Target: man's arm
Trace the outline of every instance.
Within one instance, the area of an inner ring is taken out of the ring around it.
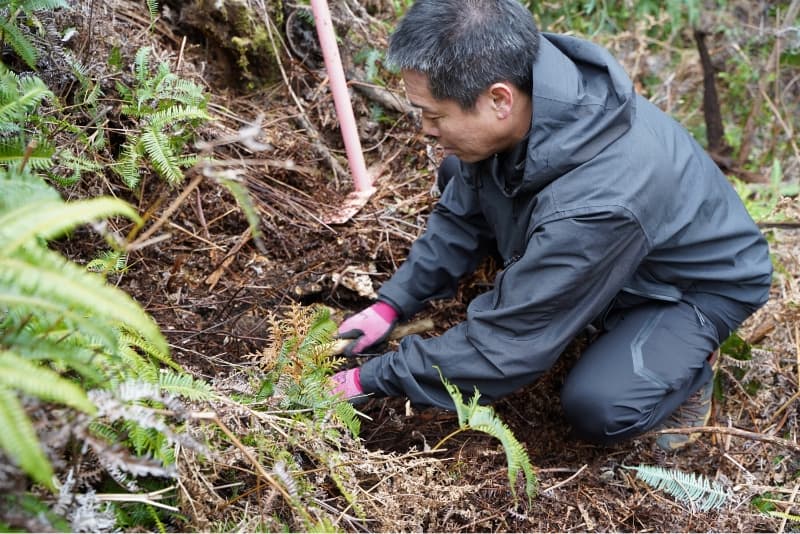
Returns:
[[[625,213],[612,209],[605,213],[554,221],[539,228],[530,237],[524,255],[497,276],[494,289],[477,297],[469,306],[466,320],[435,338],[425,339],[415,336],[405,337],[398,350],[366,362],[361,369],[361,382],[365,391],[394,396],[405,395],[414,403],[453,409],[452,402],[441,383],[435,365],[440,368],[443,375],[470,396],[476,386],[486,401],[492,401],[533,381],[550,367],[575,335],[602,311],[619,291],[647,253],[648,243],[639,224]]]
[[[467,185],[461,177],[454,177],[448,184],[428,220],[424,234],[414,242],[405,261],[391,278],[380,289],[378,298],[391,304],[405,320],[421,309],[425,301],[436,298],[446,298],[454,294],[460,278],[474,270],[485,255],[492,241],[492,236],[481,211],[477,192]]]

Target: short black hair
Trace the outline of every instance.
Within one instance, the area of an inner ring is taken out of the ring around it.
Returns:
[[[453,99],[465,110],[473,109],[479,95],[493,83],[507,80],[529,95],[532,90],[532,68],[538,53],[539,33],[530,11],[517,0],[417,0],[401,20],[390,38],[387,63],[394,68],[421,72],[427,76],[431,93],[436,99]]]

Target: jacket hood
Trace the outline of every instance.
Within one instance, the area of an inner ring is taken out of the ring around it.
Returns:
[[[523,179],[507,191],[515,195],[520,189],[538,191],[556,178],[590,160],[630,129],[635,112],[635,102],[633,84],[619,63],[603,48],[578,38],[542,33],[538,57],[533,67],[533,118],[528,140]]]

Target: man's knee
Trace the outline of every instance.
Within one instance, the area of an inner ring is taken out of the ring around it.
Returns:
[[[566,419],[572,428],[572,433],[578,438],[589,442],[601,444],[610,444],[631,436],[642,423],[646,415],[629,407],[621,406],[619,395],[602,388],[594,387],[590,384],[575,384],[568,381],[562,390],[561,397],[562,408]]]

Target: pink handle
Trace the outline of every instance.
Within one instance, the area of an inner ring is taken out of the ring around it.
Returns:
[[[333,96],[336,111],[346,150],[350,169],[354,182],[354,187],[357,192],[367,194],[373,191],[372,181],[367,172],[364,160],[359,137],[345,78],[329,8],[326,0],[311,0],[311,4],[316,27]]]

